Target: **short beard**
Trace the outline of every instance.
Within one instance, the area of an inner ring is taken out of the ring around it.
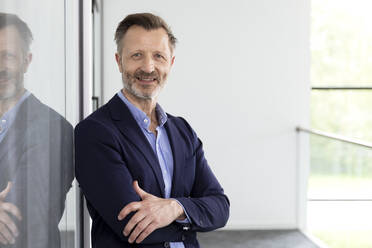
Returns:
[[[124,89],[132,95],[136,97],[137,98],[144,100],[154,100],[156,98],[158,94],[146,95],[143,94],[137,91],[132,87],[128,84],[123,81],[124,87]]]
[[[15,82],[12,84],[10,86],[9,84],[7,89],[5,89],[5,92],[0,94],[0,100],[10,100],[16,97],[24,88],[24,77],[23,73],[19,71],[15,74],[11,76]],[[4,73],[3,71],[2,73]]]
[[[125,90],[132,95],[142,100],[153,100],[157,98],[164,84],[158,84],[154,91],[149,94],[144,94],[138,89],[136,89],[136,87],[134,83],[133,83],[137,78],[134,76],[133,76],[126,72],[125,72],[123,73],[122,74],[122,79],[124,87]],[[157,78],[158,82],[160,81],[159,77]]]

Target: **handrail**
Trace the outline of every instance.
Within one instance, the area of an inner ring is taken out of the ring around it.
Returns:
[[[327,198],[326,199],[324,198],[308,198],[308,201],[320,201],[325,202],[323,201],[336,202],[340,202],[338,201],[346,202],[344,201],[348,202],[352,202],[357,201],[357,202],[364,201],[371,202],[372,200],[372,198],[354,198],[350,199],[342,198],[344,199],[339,198],[335,199],[336,198],[331,199]]]
[[[309,129],[301,127],[296,127],[296,131],[299,132],[303,132],[316,135],[327,138],[344,142],[368,148],[372,149],[372,143],[363,141],[356,139],[351,138],[340,135],[330,133],[317,130]]]
[[[310,88],[313,90],[372,90],[372,87],[368,86],[350,86],[314,86]]]

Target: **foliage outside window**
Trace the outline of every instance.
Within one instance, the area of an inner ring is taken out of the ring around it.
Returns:
[[[372,9],[372,0],[312,0],[311,49],[311,81],[313,87],[372,87],[372,17],[370,13]],[[311,137],[311,173],[309,181],[309,198],[326,200],[335,199],[372,199],[372,150],[319,137]],[[372,89],[370,90],[313,90],[311,97],[311,124],[313,129],[320,130],[366,141],[372,142]],[[368,222],[372,206],[372,201],[357,201],[350,204],[345,201],[318,201],[309,203],[308,208],[309,213],[308,222],[310,231],[331,247],[340,248],[363,248],[372,247],[372,226]],[[347,216],[353,216],[349,223]],[[337,218],[344,221],[338,224]]]

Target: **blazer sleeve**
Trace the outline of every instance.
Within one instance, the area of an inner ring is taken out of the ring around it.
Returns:
[[[131,174],[126,165],[118,139],[111,130],[104,125],[94,120],[84,120],[75,128],[75,161],[76,177],[83,192],[87,200],[103,219],[104,221],[122,241],[127,242],[128,238],[123,235],[124,228],[133,215],[133,212],[120,222],[117,216],[122,208],[132,202],[141,200],[134,190],[132,185],[133,179]],[[147,244],[178,241],[182,240],[182,230],[178,225],[173,223],[166,227],[156,230],[145,239],[142,243]]]
[[[208,164],[205,158],[202,143],[193,130],[186,121],[181,118],[191,134],[191,138],[194,149],[193,153],[195,157],[195,180],[191,192],[190,197],[184,197],[176,198],[183,206],[192,222],[191,227],[191,231],[195,231],[204,232],[213,230],[225,226],[229,217],[229,213],[230,203],[221,186]]]

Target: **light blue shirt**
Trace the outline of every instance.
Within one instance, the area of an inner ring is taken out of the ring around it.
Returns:
[[[127,106],[136,121],[149,142],[151,146],[158,158],[162,173],[165,186],[165,198],[170,198],[172,183],[173,172],[174,164],[172,152],[168,136],[164,126],[167,120],[167,116],[158,103],[156,106],[156,112],[158,119],[159,125],[156,129],[157,133],[157,136],[149,130],[150,120],[144,112],[135,106],[123,95],[122,91],[118,91],[118,95]],[[183,242],[170,242],[170,248],[184,248]],[[185,222],[189,222],[189,218],[187,218]],[[185,210],[186,216],[187,214]]]
[[[19,100],[16,105],[6,112],[0,117],[0,142],[2,142],[2,141],[6,135],[6,134],[10,127],[13,123],[15,119],[20,106],[27,98],[31,93],[30,92],[26,90],[25,92]]]

